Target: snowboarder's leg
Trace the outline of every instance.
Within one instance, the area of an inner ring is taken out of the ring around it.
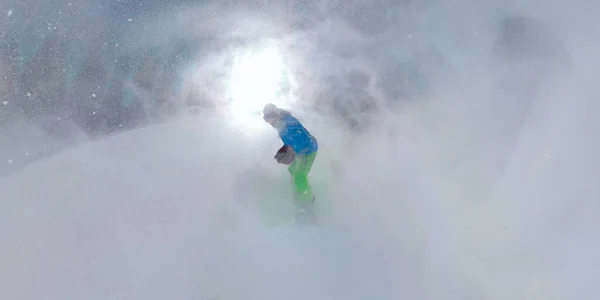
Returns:
[[[308,155],[297,156],[296,160],[292,163],[288,169],[292,176],[295,189],[294,194],[294,199],[296,207],[298,208],[296,216],[297,222],[314,221],[314,211],[313,204],[315,200],[311,185],[308,181],[308,175],[311,169],[313,163],[316,156],[316,152]]]
[[[294,162],[289,166],[288,170],[292,176],[293,181],[296,195],[296,199],[301,202],[306,202],[310,203],[314,200],[312,188],[308,180],[308,175],[311,169],[313,163],[316,156],[316,152],[308,155],[297,156]]]

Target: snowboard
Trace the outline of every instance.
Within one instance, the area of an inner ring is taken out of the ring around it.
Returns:
[[[316,216],[314,209],[314,206],[311,205],[309,208],[297,208],[295,213],[294,216],[295,220],[295,224],[299,226],[312,226],[317,225],[317,221]]]

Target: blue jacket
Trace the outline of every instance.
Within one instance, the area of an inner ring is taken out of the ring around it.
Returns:
[[[288,113],[284,113],[281,117],[278,127],[279,136],[284,144],[291,146],[296,154],[305,155],[313,153],[318,150],[318,143],[315,137],[311,135],[307,129],[300,123],[300,121]]]

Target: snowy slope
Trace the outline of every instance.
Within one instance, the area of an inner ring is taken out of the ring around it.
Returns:
[[[7,299],[302,299],[309,297],[329,299],[363,299],[382,293],[383,298],[402,286],[386,274],[402,270],[392,263],[396,257],[382,241],[369,237],[372,241],[364,243],[360,235],[333,234],[326,229],[304,232],[284,227],[269,230],[250,209],[236,201],[234,185],[243,188],[244,173],[250,161],[261,159],[263,154],[241,144],[246,142],[241,134],[233,143],[234,130],[213,119],[205,121],[190,120],[127,132],[85,145],[32,165],[4,179],[0,184],[3,202],[1,240],[1,297]],[[263,175],[263,185],[287,183],[284,170],[270,176]],[[285,201],[286,185],[279,189],[281,198],[269,195],[271,201]],[[271,167],[256,169],[254,176],[271,172]],[[237,189],[249,197],[258,197],[251,191]]]

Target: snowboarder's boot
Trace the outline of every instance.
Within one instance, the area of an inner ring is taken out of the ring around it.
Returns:
[[[315,198],[313,194],[313,198],[310,202],[306,202],[296,201],[296,209],[295,216],[296,224],[301,226],[304,225],[316,225],[316,215],[314,210],[314,206]]]

